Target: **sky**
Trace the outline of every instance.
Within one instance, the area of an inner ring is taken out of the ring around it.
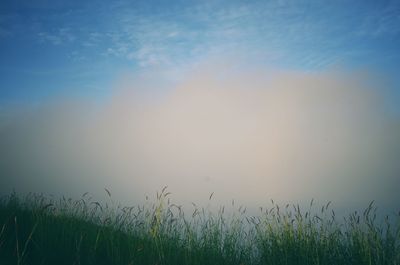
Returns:
[[[114,83],[123,74],[131,75],[154,69],[164,73],[166,78],[172,81],[182,78],[191,67],[213,56],[237,56],[243,59],[269,67],[307,71],[319,71],[331,67],[360,68],[373,68],[397,78],[400,41],[400,6],[397,1],[303,1],[190,1],[77,1],[45,0],[29,1],[5,1],[1,2],[0,15],[0,88],[1,102],[40,101],[61,95],[82,96],[101,99],[109,95]]]
[[[120,195],[118,199],[128,202],[168,185],[181,201],[199,200],[214,191],[225,202],[235,197],[251,205],[271,197],[286,201],[304,201],[313,198],[338,201],[343,204],[365,204],[374,198],[392,209],[400,199],[395,187],[400,184],[400,140],[400,76],[400,5],[398,1],[228,1],[219,0],[201,1],[115,1],[7,0],[0,3],[0,154],[1,193],[12,190],[76,194],[88,191],[95,193],[107,187]]]

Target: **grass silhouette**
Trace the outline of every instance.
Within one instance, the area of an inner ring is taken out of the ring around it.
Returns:
[[[42,195],[32,194],[20,199],[15,193],[1,199],[0,204],[0,264],[94,264],[98,265],[129,264],[157,265],[166,264],[224,264],[228,265],[263,264],[400,264],[400,218],[396,215],[395,220],[387,218],[382,222],[378,222],[376,216],[376,208],[372,202],[360,215],[356,212],[339,221],[328,203],[316,214],[312,212],[313,200],[308,211],[303,212],[298,205],[288,205],[281,207],[273,202],[269,209],[261,208],[259,216],[248,216],[245,208],[240,207],[228,216],[222,206],[217,213],[197,207],[187,216],[180,205],[171,204],[165,187],[157,196],[156,201],[147,205],[131,207],[114,206],[94,201],[85,193],[80,200],[50,198]],[[111,197],[111,193],[106,189],[107,194]]]

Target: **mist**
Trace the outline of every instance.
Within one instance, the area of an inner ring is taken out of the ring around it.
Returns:
[[[59,98],[34,106],[22,105],[2,108],[0,118],[0,192],[5,195],[13,190],[21,193],[39,192],[76,197],[87,191],[101,197],[105,188],[110,190],[114,199],[123,203],[135,204],[167,185],[174,201],[182,203],[206,203],[213,191],[215,204],[227,204],[233,199],[249,206],[260,206],[272,199],[283,202],[306,203],[313,198],[318,201],[332,201],[338,206],[366,206],[375,199],[380,206],[393,208],[398,206],[400,181],[400,120],[398,114],[390,111],[386,102],[384,82],[367,73],[332,71],[313,73],[265,70],[249,71],[232,70],[216,67],[203,67],[192,71],[182,80],[167,88],[151,87],[136,79],[129,79],[116,86],[112,98],[100,103],[88,100]],[[153,74],[152,79],[157,80],[159,76]],[[150,93],[161,89],[162,93]]]

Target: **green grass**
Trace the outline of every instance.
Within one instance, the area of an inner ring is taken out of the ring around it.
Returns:
[[[0,202],[0,264],[94,264],[98,265],[129,264],[148,265],[175,264],[225,264],[229,265],[260,264],[389,264],[400,264],[400,216],[394,216],[381,222],[376,220],[376,207],[372,204],[361,214],[354,213],[345,219],[337,220],[334,211],[329,208],[329,203],[315,214],[312,201],[309,210],[303,213],[298,206],[288,205],[281,207],[273,202],[269,209],[260,208],[258,216],[248,216],[244,207],[236,208],[236,212],[226,214],[222,206],[219,212],[213,213],[203,208],[197,208],[186,216],[180,206],[169,203],[168,194],[164,189],[153,204],[149,203],[144,206],[129,207],[111,206],[92,201],[86,194],[79,200],[65,199],[54,199],[40,195],[30,195],[21,199],[14,194],[3,198]]]

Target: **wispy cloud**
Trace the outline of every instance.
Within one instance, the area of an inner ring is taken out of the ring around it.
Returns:
[[[384,36],[388,36],[392,37],[400,33],[400,6],[397,1],[390,1],[381,8],[377,8],[370,10],[365,11],[362,21],[357,32],[360,36],[378,38]]]
[[[73,43],[76,39],[76,37],[73,33],[71,29],[72,28],[60,28],[52,32],[40,32],[38,33],[39,41],[44,42],[48,42],[54,45],[58,45],[67,44]]]
[[[335,63],[338,55],[331,52],[346,43],[346,36],[331,37],[346,26],[342,24],[334,24],[325,13],[329,11],[329,6],[323,8],[322,17],[316,23],[316,16],[312,12],[316,10],[308,10],[307,5],[297,4],[286,5],[279,2],[269,2],[267,3],[250,3],[245,5],[233,4],[227,6],[209,3],[186,7],[181,10],[166,10],[161,14],[139,14],[134,10],[127,10],[116,19],[115,28],[118,28],[118,38],[112,41],[114,47],[109,47],[111,54],[137,60],[139,65],[144,66],[159,64],[171,65],[189,61],[195,61],[214,53],[222,55],[226,52],[235,52],[258,55],[270,53],[279,54],[286,60],[303,56],[309,59],[300,59],[297,63],[307,66],[323,67]],[[267,56],[264,60],[269,60]]]
[[[276,68],[299,69],[306,71],[319,71],[337,65],[363,66],[372,65],[393,70],[398,63],[400,32],[399,6],[398,1],[389,1],[373,3],[357,0],[350,3],[313,1],[249,1],[245,3],[238,1],[212,1],[156,2],[134,2],[123,0],[114,3],[89,2],[45,8],[31,8],[32,4],[27,4],[27,11],[15,9],[0,15],[0,37],[8,42],[6,46],[16,54],[27,46],[41,51],[45,56],[48,46],[53,51],[60,51],[56,55],[67,60],[60,60],[64,65],[79,67],[85,63],[88,70],[93,65],[109,65],[109,69],[116,69],[109,77],[118,72],[130,71],[135,72],[156,70],[172,73],[189,69],[209,58],[224,58],[233,56],[256,65],[272,66]],[[34,62],[40,64],[39,59]]]
[[[348,44],[361,42],[358,38],[369,36],[381,37],[390,35],[397,36],[400,32],[399,5],[394,2],[376,7],[356,1],[347,7],[340,3],[323,3],[316,1],[260,1],[253,1],[245,4],[233,1],[228,3],[218,1],[177,5],[173,3],[161,5],[158,9],[151,9],[146,5],[132,5],[127,1],[119,1],[118,4],[106,5],[82,6],[78,9],[64,12],[60,17],[54,15],[42,20],[57,24],[61,22],[67,26],[56,28],[45,25],[37,35],[40,41],[55,45],[74,44],[74,51],[78,48],[87,50],[94,56],[107,56],[134,62],[141,68],[158,66],[172,67],[196,62],[212,53],[242,53],[267,62],[270,57],[260,58],[262,54],[278,54],[283,62],[305,68],[323,68],[339,62],[344,62],[352,51],[357,52],[361,47]],[[7,28],[2,28],[0,32],[7,34]],[[98,23],[90,22],[95,19]]]

